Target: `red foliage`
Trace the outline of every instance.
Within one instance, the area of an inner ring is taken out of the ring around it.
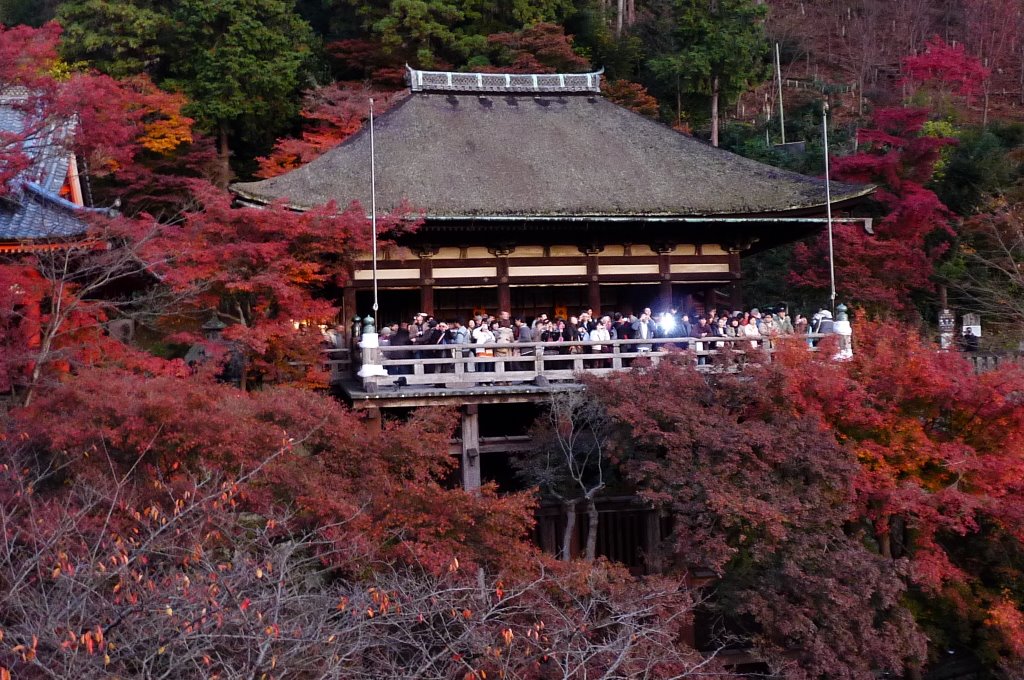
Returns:
[[[300,321],[330,321],[338,309],[315,294],[325,286],[344,284],[355,255],[370,248],[370,223],[361,207],[354,204],[340,214],[333,204],[303,214],[278,205],[262,209],[232,208],[232,196],[204,182],[192,182],[196,204],[177,223],[162,229],[161,237],[148,243],[146,260],[163,263],[155,266],[165,284],[181,292],[195,291],[194,305],[200,309],[221,309],[223,317],[236,323],[224,335],[245,349],[256,372],[272,380],[296,379],[304,372],[295,368],[295,362],[315,367],[320,333],[296,333],[295,324]],[[396,233],[415,227],[397,214],[377,219],[380,234]]]
[[[374,98],[375,116],[389,109],[394,93],[377,91],[361,83],[333,83],[306,92],[302,114],[307,123],[299,139],[289,138],[278,140],[270,156],[259,158],[260,166],[257,176],[267,178],[279,175],[310,162],[360,130],[369,115],[369,99]]]
[[[602,84],[602,93],[610,101],[642,115],[656,119],[659,114],[659,106],[656,98],[649,94],[644,86],[640,84],[620,79],[612,81],[605,80]]]
[[[499,33],[488,36],[488,41],[491,46],[503,49],[504,53],[493,70],[502,72],[525,73],[568,73],[584,71],[590,68],[589,62],[572,49],[572,36],[566,35],[561,25],[548,23],[539,23],[512,33]]]
[[[671,546],[677,568],[713,569],[717,574],[714,606],[723,618],[749,620],[732,634],[743,634],[772,665],[773,671],[786,678],[855,677],[883,669],[896,672],[924,661],[924,642],[901,603],[905,565],[891,564],[865,548],[858,533],[845,530],[855,510],[857,465],[850,451],[841,446],[813,414],[794,409],[787,375],[775,366],[743,376],[705,377],[681,362],[663,361],[659,366],[593,384],[592,391],[620,427],[616,452],[628,477],[638,485],[641,495],[669,514],[674,528]]]
[[[233,494],[240,508],[267,517],[290,511],[296,520],[291,530],[321,530],[331,539],[333,559],[344,560],[348,555],[400,560],[441,573],[455,556],[468,566],[479,564],[502,568],[530,561],[530,551],[520,542],[531,522],[530,494],[496,495],[490,487],[475,495],[441,485],[457,461],[448,452],[455,414],[441,409],[424,409],[405,422],[389,421],[383,430],[328,397],[309,391],[272,388],[250,393],[196,378],[144,378],[119,370],[89,370],[80,374],[17,415],[17,425],[40,449],[51,452],[72,478],[100,480],[111,472],[131,482],[131,498],[139,508],[155,503],[169,513],[171,500],[147,483],[153,479],[173,480],[206,472],[246,478]]]
[[[969,105],[972,98],[981,91],[984,81],[990,76],[990,70],[982,65],[979,59],[967,53],[963,44],[949,45],[940,36],[935,36],[926,44],[924,53],[905,57],[901,64],[905,77],[903,82],[912,86],[926,86],[964,98]]]
[[[942,148],[952,144],[952,140],[921,135],[920,131],[929,114],[924,109],[879,109],[874,115],[872,128],[858,131],[866,149],[853,156],[833,160],[833,178],[862,183],[874,183],[880,186],[873,197],[885,213],[874,225],[875,235],[868,235],[859,227],[837,225],[834,242],[837,289],[841,299],[876,310],[908,311],[913,308],[912,293],[932,290],[931,278],[935,261],[947,248],[947,242],[929,240],[937,234],[956,235],[950,224],[952,215],[933,192],[922,185],[930,179]],[[795,250],[795,266],[790,275],[791,283],[816,289],[828,288],[827,234],[823,233],[813,244],[798,244]]]
[[[57,51],[61,29],[55,24],[48,24],[39,30],[22,26],[0,30],[0,83],[5,87],[17,87],[22,99],[12,104],[24,113],[23,130],[19,135],[4,134],[0,139],[0,156],[3,160],[0,176],[0,192],[7,190],[9,181],[29,163],[21,148],[23,140],[39,135],[56,121],[75,121],[68,139],[59,140],[86,162],[92,174],[103,175],[129,166],[143,149],[164,153],[191,139],[191,120],[180,115],[184,101],[181,96],[162,92],[143,76],[121,82],[104,75],[90,72],[73,72],[67,77],[59,77]]]
[[[836,363],[823,356],[812,358],[802,349],[792,347],[776,356],[787,378],[784,388],[794,414],[812,415],[859,460],[854,517],[871,525],[879,551],[887,557],[910,559],[910,579],[929,602],[948,601],[979,627],[996,608],[1003,612],[994,626],[1001,632],[976,644],[1001,650],[1000,635],[1013,628],[1020,616],[1018,603],[1009,605],[1001,588],[1014,587],[1021,576],[1012,556],[1024,544],[1023,515],[1018,499],[1024,490],[1024,413],[1019,396],[1020,372],[1008,369],[976,376],[970,365],[955,353],[937,351],[897,324],[864,322],[856,326],[857,351],[852,361]],[[1002,651],[1018,665],[1024,661],[1017,652]],[[1007,607],[1018,609],[1017,619],[1007,614]],[[988,560],[977,560],[979,554],[988,555]]]

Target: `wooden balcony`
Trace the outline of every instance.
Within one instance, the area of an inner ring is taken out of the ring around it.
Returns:
[[[344,371],[342,361],[331,362],[333,380],[355,406],[418,406],[457,403],[491,403],[547,400],[549,393],[578,387],[584,375],[605,376],[629,369],[638,359],[648,360],[655,365],[670,353],[683,353],[698,370],[710,372],[740,371],[748,364],[769,361],[778,343],[798,343],[816,352],[823,335],[802,335],[771,338],[663,338],[578,342],[496,343],[485,344],[388,346],[358,349],[350,364],[353,369],[364,368],[361,378]]]

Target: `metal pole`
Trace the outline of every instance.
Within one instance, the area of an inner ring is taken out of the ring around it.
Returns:
[[[836,289],[834,259],[834,252],[830,187],[829,153],[828,134],[828,104],[826,100],[823,104],[823,131],[825,174],[826,206],[828,229],[829,265],[830,273],[830,289],[831,311],[835,314]]]
[[[378,277],[377,244],[376,196],[375,183],[375,148],[374,125],[374,100],[369,98],[369,121],[371,165],[371,224],[373,283],[373,303],[372,307],[376,323],[379,325],[380,321],[378,317]]]
[[[779,103],[779,109],[781,136],[782,145],[786,144],[784,121],[783,90],[781,69],[780,60],[780,52],[779,43],[775,43],[775,61],[777,76],[777,80]]]

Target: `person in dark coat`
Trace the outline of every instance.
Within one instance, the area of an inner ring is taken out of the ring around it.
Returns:
[[[392,347],[399,346],[410,346],[413,344],[408,322],[402,322],[396,332],[391,335],[390,344]],[[386,356],[391,359],[409,361],[413,359],[413,352],[410,350],[404,350],[389,352]],[[409,375],[413,372],[411,364],[391,367],[390,373],[398,375]]]

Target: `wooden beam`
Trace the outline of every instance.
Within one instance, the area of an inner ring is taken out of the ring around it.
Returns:
[[[463,409],[461,426],[462,434],[462,444],[460,469],[463,489],[469,492],[477,492],[481,486],[479,420],[479,410],[476,404],[468,404]]]

